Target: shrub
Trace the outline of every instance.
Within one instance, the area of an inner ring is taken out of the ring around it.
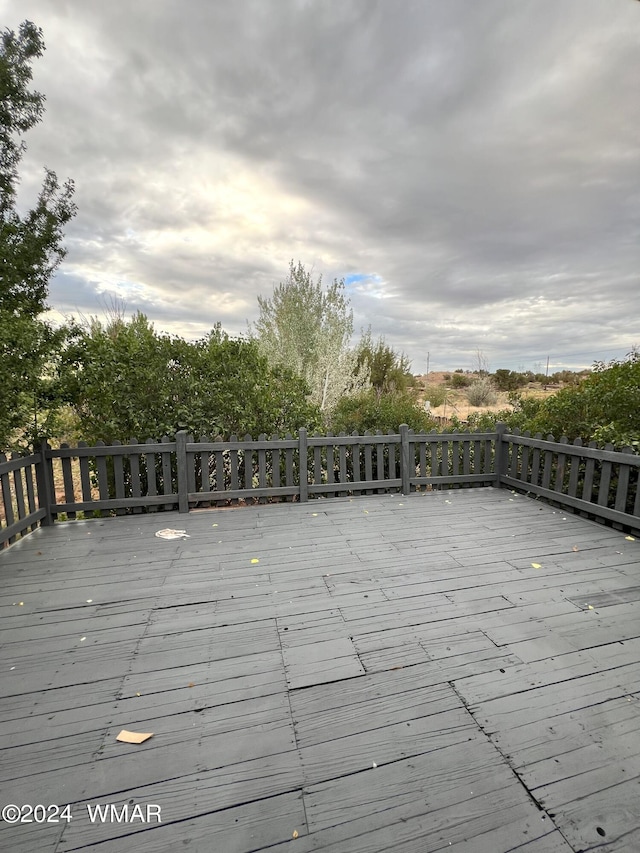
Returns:
[[[432,407],[437,407],[443,405],[445,401],[447,392],[446,388],[440,385],[427,385],[425,389],[425,400],[429,401]]]
[[[484,406],[493,405],[498,401],[498,396],[491,380],[487,376],[477,380],[470,385],[467,391],[467,398],[471,406]]]
[[[396,392],[379,395],[373,389],[356,395],[342,398],[334,410],[331,420],[331,427],[334,433],[342,431],[347,433],[356,432],[362,435],[367,429],[373,432],[377,430],[397,432],[401,423],[405,423],[415,431],[428,430],[434,427],[434,422],[429,416],[415,401],[411,395]]]
[[[471,385],[472,380],[464,374],[456,372],[451,376],[451,384],[453,388],[465,388]]]
[[[302,380],[284,367],[271,367],[254,341],[233,340],[217,326],[206,338],[194,343],[156,332],[146,317],[138,313],[129,320],[115,318],[104,325],[95,319],[79,336],[77,342],[64,352],[62,379],[66,395],[75,416],[78,431],[88,442],[103,441],[156,438],[184,429],[196,435],[253,434],[294,431],[303,426],[313,430],[320,422],[319,411],[308,402],[308,389]]]

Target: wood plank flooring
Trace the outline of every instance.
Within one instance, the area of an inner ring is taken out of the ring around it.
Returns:
[[[640,540],[505,490],[479,488],[415,494],[329,499],[219,510],[150,514],[65,523],[39,530],[0,554],[0,637],[3,675],[0,685],[0,804],[69,804],[70,819],[0,824],[0,850],[18,853],[120,853],[124,850],[247,853],[261,850],[339,853],[579,853],[636,853],[640,848]],[[142,745],[117,742],[120,729],[154,734]],[[190,538],[168,541],[153,535],[166,526],[186,530]]]

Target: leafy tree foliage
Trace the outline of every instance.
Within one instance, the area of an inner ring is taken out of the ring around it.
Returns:
[[[526,375],[518,372],[506,369],[497,369],[493,375],[493,380],[497,389],[501,391],[514,391],[526,384],[529,380]]]
[[[334,432],[342,431],[349,433],[355,431],[361,434],[368,430],[375,432],[376,430],[397,432],[401,423],[405,423],[411,428],[417,431],[434,428],[434,422],[424,410],[417,405],[412,395],[398,391],[378,394],[374,388],[358,394],[341,399],[332,414],[331,427]]]
[[[54,435],[57,429],[61,391],[59,371],[62,354],[69,337],[69,327],[54,328],[50,323],[4,311],[0,307],[0,448],[18,450],[27,450],[41,437]]]
[[[411,363],[404,353],[398,353],[386,343],[384,337],[380,336],[374,344],[370,326],[363,335],[357,350],[356,370],[359,371],[363,368],[369,372],[371,385],[379,394],[390,393],[396,391],[404,392],[413,387],[415,383],[414,378],[410,371]]]
[[[88,442],[156,438],[174,435],[178,429],[186,429],[195,435],[241,435],[293,431],[303,426],[313,430],[319,424],[319,412],[307,402],[307,389],[303,381],[283,367],[272,368],[253,342],[231,339],[218,326],[205,338],[192,344],[181,338],[157,333],[145,315],[138,313],[128,321],[119,316],[104,324],[94,318],[88,329],[82,330],[65,355],[64,371],[66,396],[78,419],[78,431]]]
[[[552,433],[557,436],[566,435],[571,439],[579,437],[584,441],[610,442],[619,447],[628,445],[640,450],[640,352],[634,349],[624,360],[614,360],[609,363],[597,362],[592,372],[587,378],[575,385],[561,389],[558,393],[547,399],[532,422],[534,429]]]
[[[67,332],[57,331],[38,317],[45,310],[49,279],[66,253],[62,246],[63,228],[76,213],[72,199],[74,184],[69,180],[61,187],[54,172],[47,169],[35,207],[22,216],[15,207],[19,179],[18,168],[26,146],[22,135],[40,121],[44,110],[44,96],[28,88],[32,78],[32,61],[42,55],[44,44],[41,30],[26,20],[17,33],[7,29],[0,36],[0,389],[0,446],[9,446],[31,421],[31,437],[42,430],[44,424],[38,422],[38,412],[44,407],[52,407],[56,385],[52,380],[55,369],[50,362],[63,343]]]
[[[259,348],[272,366],[286,366],[304,379],[310,390],[310,401],[327,416],[343,396],[354,394],[369,386],[369,377],[365,365],[358,366],[358,352],[349,345],[353,329],[353,315],[344,292],[344,282],[335,280],[325,291],[320,277],[315,283],[300,261],[297,266],[291,260],[288,280],[277,285],[270,300],[258,296],[260,313],[253,332]]]

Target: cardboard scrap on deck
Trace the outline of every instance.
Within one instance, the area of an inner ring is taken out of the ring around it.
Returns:
[[[116,740],[122,742],[135,744],[139,744],[144,742],[153,736],[153,733],[138,733],[125,730],[121,730],[119,734],[117,735]]]

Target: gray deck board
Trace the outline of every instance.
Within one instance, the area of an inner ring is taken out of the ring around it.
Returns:
[[[4,803],[71,803],[71,823],[0,825],[0,850],[49,853],[145,851],[284,851],[340,853],[578,853],[638,853],[640,841],[640,543],[619,532],[503,490],[485,489],[351,498],[98,519],[39,529],[0,554],[0,640],[4,673],[0,685],[0,797]],[[158,804],[163,822],[90,822],[86,805]],[[122,729],[154,733],[140,746],[116,742]],[[187,530],[189,539],[166,541],[153,536],[163,526]]]

